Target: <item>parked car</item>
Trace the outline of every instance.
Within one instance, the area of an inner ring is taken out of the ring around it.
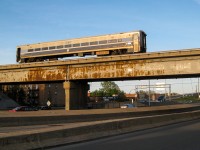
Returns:
[[[17,107],[11,110],[8,111],[12,112],[23,111],[36,111],[39,109],[37,107],[25,106],[21,106]]]
[[[50,110],[52,108],[49,106],[39,106],[38,109],[41,110]]]
[[[121,108],[132,108],[136,106],[132,104],[131,104],[124,104],[119,107]]]
[[[166,99],[164,95],[160,95],[162,96],[159,96],[157,100],[160,102],[162,102],[166,101]]]
[[[140,99],[139,102],[142,103],[146,103],[150,100],[146,99]]]

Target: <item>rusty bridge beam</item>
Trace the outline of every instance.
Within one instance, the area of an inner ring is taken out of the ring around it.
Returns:
[[[74,60],[57,61],[22,64],[0,66],[0,84],[11,83],[43,82],[54,81],[62,81],[85,80],[125,80],[132,79],[130,80],[139,79],[154,78],[173,77],[194,76],[198,76],[200,73],[200,49],[187,49],[189,50],[177,51],[157,52],[132,55],[114,56],[107,57],[89,58]]]

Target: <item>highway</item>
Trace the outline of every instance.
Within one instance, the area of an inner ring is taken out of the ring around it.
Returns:
[[[133,149],[138,150],[200,150],[200,144],[199,140],[200,136],[200,119],[196,120],[175,124],[161,127],[157,128],[148,129],[144,130],[116,136],[104,138],[102,139],[85,142],[76,144],[68,145],[52,148],[50,149],[53,150],[88,150],[92,149],[99,150],[129,150]]]

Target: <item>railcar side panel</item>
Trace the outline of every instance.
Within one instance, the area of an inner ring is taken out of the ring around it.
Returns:
[[[133,53],[146,52],[146,34],[142,31],[137,31],[133,32],[130,32],[114,34],[109,34],[107,35],[90,37],[73,39],[48,42],[18,46],[17,49],[17,62],[25,62],[42,61],[50,59],[56,59],[64,57],[73,56],[95,55],[113,55],[118,54]]]

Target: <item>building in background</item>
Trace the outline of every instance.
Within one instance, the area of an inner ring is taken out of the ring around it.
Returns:
[[[38,106],[47,105],[47,101],[49,101],[51,102],[51,106],[56,107],[64,107],[65,105],[65,92],[62,83],[51,83],[47,84],[37,84],[19,85],[3,85],[0,87],[0,91],[1,91],[9,97],[11,98],[21,105],[27,105]]]

